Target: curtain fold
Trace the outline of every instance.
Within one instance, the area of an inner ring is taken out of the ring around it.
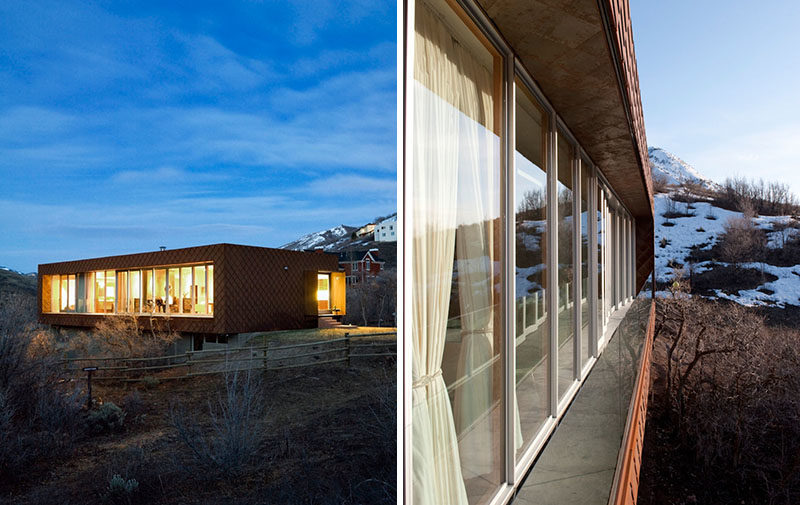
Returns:
[[[455,241],[459,138],[459,119],[457,83],[460,77],[456,62],[452,57],[454,45],[451,35],[424,3],[419,2],[416,9],[413,168],[412,252],[413,256],[412,351],[412,428],[413,502],[417,505],[467,505],[468,501],[461,470],[450,401],[441,372],[452,278],[452,271]]]

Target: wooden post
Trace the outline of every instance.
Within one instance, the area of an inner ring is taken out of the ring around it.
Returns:
[[[347,368],[350,368],[351,364],[351,354],[350,341],[349,332],[345,332],[345,340],[346,360]]]

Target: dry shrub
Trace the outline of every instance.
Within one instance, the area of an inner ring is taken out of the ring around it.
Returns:
[[[198,422],[196,416],[179,404],[172,405],[170,416],[171,423],[176,430],[180,441],[190,450],[193,459],[181,462],[188,473],[198,475],[197,469],[201,470],[205,478],[231,480],[266,463],[267,459],[264,454],[259,454],[259,449],[265,438],[263,425],[266,408],[264,400],[265,392],[259,375],[248,372],[233,372],[225,376],[224,390],[218,393],[216,401],[208,401],[208,413],[210,417],[210,426],[204,426]]]
[[[800,334],[795,330],[769,327],[753,310],[736,304],[710,301],[676,292],[671,298],[660,301],[656,330],[656,361],[663,364],[661,390],[654,393],[660,395],[663,420],[655,423],[665,428],[678,450],[671,457],[679,460],[685,458],[685,476],[674,477],[697,485],[698,500],[709,503],[729,503],[743,499],[748,503],[796,503],[800,498],[800,389]]]
[[[767,238],[766,233],[755,225],[750,215],[730,217],[724,224],[724,232],[718,237],[721,260],[737,265],[746,262],[764,261],[767,248]]]
[[[397,288],[396,269],[388,269],[380,272],[379,276],[368,278],[363,282],[347,286],[347,313],[344,317],[344,323],[359,325],[394,326],[396,322],[396,294]]]
[[[62,366],[54,356],[42,353],[35,343],[40,331],[31,321],[31,306],[35,314],[35,300],[21,297],[5,297],[0,305],[0,482],[10,483],[24,475],[21,470],[39,458],[68,452],[82,433],[79,390],[72,384],[62,381]]]
[[[70,350],[86,356],[109,356],[130,358],[143,357],[156,357],[164,355],[170,344],[179,338],[178,333],[170,330],[168,318],[152,318],[149,330],[140,326],[138,318],[132,315],[110,315],[103,317],[92,332],[83,332],[70,340]]]

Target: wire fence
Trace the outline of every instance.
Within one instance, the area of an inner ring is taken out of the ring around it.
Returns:
[[[345,333],[343,338],[285,345],[271,343],[226,349],[199,350],[164,356],[148,357],[84,357],[64,358],[62,362],[67,373],[81,373],[92,367],[93,380],[132,382],[143,381],[157,373],[159,380],[183,379],[205,375],[251,370],[278,370],[311,367],[326,364],[343,363],[349,368],[354,361],[367,358],[396,357],[396,339],[370,340],[375,337],[397,336],[396,332],[353,334]]]

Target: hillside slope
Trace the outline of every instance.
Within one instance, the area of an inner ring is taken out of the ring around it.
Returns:
[[[653,177],[663,177],[668,184],[673,185],[681,185],[685,183],[689,183],[698,184],[707,189],[716,189],[719,185],[710,179],[702,175],[693,167],[677,156],[659,147],[649,146],[648,149],[649,160],[653,173]]]

